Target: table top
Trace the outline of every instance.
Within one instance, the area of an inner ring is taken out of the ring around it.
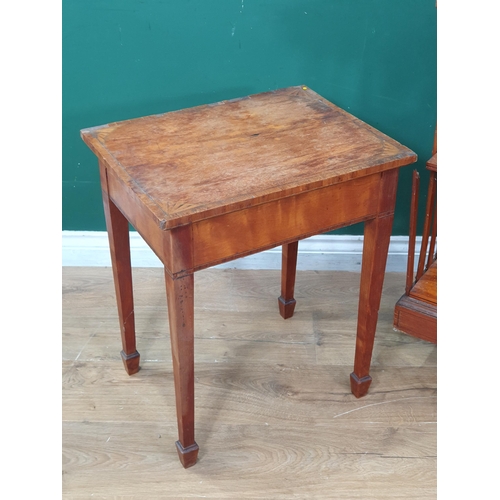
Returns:
[[[166,229],[356,178],[413,163],[417,159],[414,152],[326,100],[307,87],[297,86],[202,106],[98,126],[80,131],[83,140],[142,200],[161,221],[161,228]]]

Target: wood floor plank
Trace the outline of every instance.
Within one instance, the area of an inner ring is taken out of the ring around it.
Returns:
[[[342,499],[436,499],[436,444],[437,408],[436,346],[392,330],[392,310],[404,287],[404,274],[387,274],[381,307],[372,370],[373,383],[367,396],[358,400],[350,393],[349,376],[353,365],[359,274],[336,272],[298,272],[296,287],[297,308],[294,317],[285,321],[278,315],[279,271],[204,270],[195,276],[195,381],[196,431],[200,452],[197,466],[185,471],[179,463],[174,443],[177,438],[174,390],[163,273],[162,269],[134,269],[135,310],[138,349],[141,353],[141,371],[128,377],[118,354],[121,349],[111,270],[106,268],[64,268],[63,277],[62,449],[63,499],[180,499],[184,498],[243,499],[337,498]]]
[[[182,473],[175,464],[176,451],[171,445],[170,436],[174,430],[165,424],[121,423],[110,428],[104,424],[89,424],[83,429],[75,424],[65,424],[65,452],[63,458],[63,482],[90,493],[106,492],[110,477],[123,486],[114,491],[120,494],[141,494],[143,490],[136,482],[143,485],[147,477],[152,483],[148,492],[174,498],[192,495],[231,498],[242,496],[246,498],[285,498],[289,495],[312,493],[313,498],[323,498],[322,494],[328,493],[343,494],[337,498],[358,498],[370,491],[370,484],[363,485],[355,476],[361,474],[367,483],[388,481],[384,495],[397,486],[406,486],[413,481],[433,481],[432,467],[436,461],[433,440],[435,429],[428,426],[392,427],[377,424],[360,426],[356,429],[344,423],[331,428],[329,432],[316,428],[305,434],[301,426],[292,427],[249,425],[224,425],[217,434],[201,425],[198,434],[205,444],[200,454],[196,470]],[[161,477],[168,477],[176,486],[174,494],[167,495],[167,481],[161,481]],[[427,473],[417,471],[425,462],[430,466]]]
[[[434,368],[401,368],[397,370],[373,370],[374,389],[363,399],[353,398],[349,388],[349,373],[348,368],[300,365],[264,365],[257,371],[254,366],[219,365],[200,363],[195,368],[197,414],[200,420],[253,423],[257,417],[264,422],[285,420],[318,424],[349,414],[349,420],[360,420],[402,422],[407,414],[412,422],[436,421],[435,411],[436,389]],[[175,416],[172,368],[163,362],[150,365],[134,376],[128,376],[117,362],[95,362],[67,364],[63,371],[63,418],[71,421],[94,419],[123,421],[158,420]],[[315,412],[310,412],[313,404]]]

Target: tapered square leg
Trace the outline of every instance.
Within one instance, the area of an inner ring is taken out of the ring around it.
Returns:
[[[196,463],[199,448],[194,439],[194,275],[190,274],[180,278],[174,279],[166,270],[165,274],[169,317],[170,335],[171,340],[177,416],[179,439],[176,443],[179,459],[185,468],[192,466]]]
[[[350,377],[351,381],[351,391],[358,398],[366,395],[372,379],[369,374],[382,291],[393,219],[392,214],[365,221],[363,253],[362,261],[356,344],[354,370]]]
[[[281,316],[285,319],[292,317],[294,312],[296,301],[294,298],[294,289],[295,283],[298,248],[298,241],[296,241],[282,246],[282,260],[281,283],[281,295],[278,300],[279,310]]]
[[[103,202],[110,249],[115,289],[122,342],[121,356],[127,373],[131,375],[139,371],[140,356],[136,349],[136,344],[131,264],[128,221],[109,197],[107,192],[103,190]]]

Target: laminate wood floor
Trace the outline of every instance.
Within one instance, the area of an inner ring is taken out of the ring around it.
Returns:
[[[350,392],[349,375],[353,369],[359,274],[333,271],[297,271],[296,302],[295,317],[285,321],[279,316],[277,301],[280,291],[280,271],[211,269],[195,273],[195,346],[196,440],[200,447],[198,464],[186,470],[180,465],[174,443],[177,438],[174,392],[163,269],[138,267],[133,270],[138,351],[141,355],[141,371],[129,378],[119,355],[121,348],[111,268],[63,268],[63,344],[62,487],[64,499],[176,499],[199,498],[222,499],[436,499],[436,406],[436,346],[392,330],[394,305],[404,291],[405,274],[387,273],[371,370],[373,381],[368,395],[358,400]]]

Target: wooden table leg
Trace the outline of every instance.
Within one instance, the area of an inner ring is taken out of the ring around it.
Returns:
[[[369,373],[380,304],[393,219],[393,215],[388,215],[370,220],[365,222],[363,254],[362,261],[356,345],[354,367],[354,371],[350,376],[352,393],[358,398],[363,396],[367,393],[372,379]]]
[[[194,439],[194,274],[189,274],[180,278],[174,279],[166,270],[165,274],[173,364],[177,416],[179,439],[176,443],[179,458],[185,469],[196,464],[199,448]]]
[[[280,315],[285,319],[292,317],[294,312],[296,301],[294,298],[294,289],[295,283],[298,248],[298,241],[296,241],[282,246],[282,259],[281,282],[281,295],[278,300]]]
[[[109,197],[107,193],[103,190],[103,200],[106,223],[109,241],[115,288],[123,349],[121,355],[126,370],[129,375],[137,373],[139,369],[140,356],[136,348],[135,326],[130,252],[129,229],[127,220]]]

